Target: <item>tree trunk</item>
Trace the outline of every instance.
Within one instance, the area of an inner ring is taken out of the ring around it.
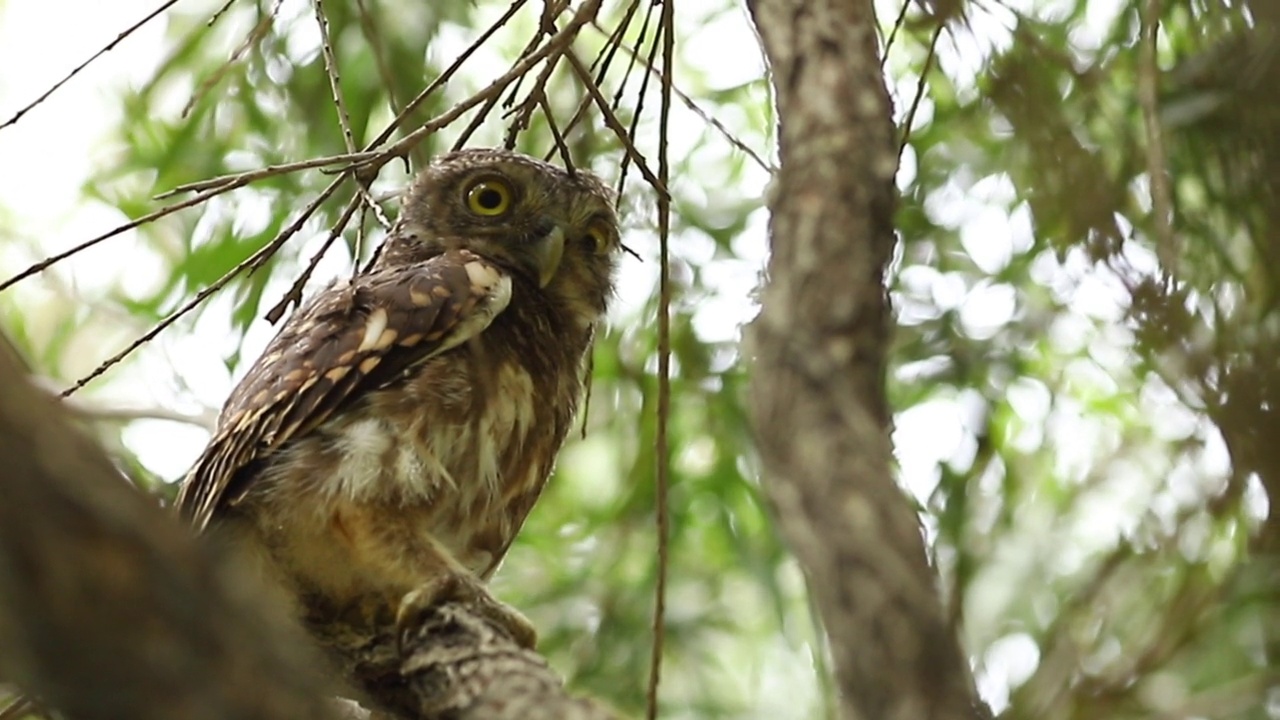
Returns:
[[[830,638],[841,717],[847,720],[909,720],[982,717],[987,713],[977,700],[968,663],[944,616],[915,511],[894,480],[885,379],[891,317],[883,276],[894,244],[893,214],[896,149],[889,102],[880,69],[872,4],[869,0],[752,0],[748,4],[771,66],[779,118],[781,166],[770,193],[772,258],[760,316],[752,328],[752,410],[770,498],[780,530],[806,571],[810,590]]]

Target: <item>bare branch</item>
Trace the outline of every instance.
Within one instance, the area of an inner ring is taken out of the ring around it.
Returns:
[[[765,161],[757,152],[736,136],[722,123],[709,112],[701,107],[686,93],[677,86],[669,82],[660,70],[651,65],[630,47],[620,47],[632,58],[638,60],[648,72],[655,74],[665,85],[669,85],[673,94],[681,100],[686,107],[712,128],[734,147],[741,151],[745,154],[764,170],[771,173],[777,171],[774,167]],[[603,33],[604,29],[596,22],[592,26]]]
[[[539,654],[519,647],[504,628],[487,615],[484,603],[476,598],[458,598],[442,594],[442,582],[410,593],[402,610],[400,628],[355,625],[333,622],[311,627],[312,635],[330,650],[344,674],[379,708],[407,720],[620,720],[620,716],[594,701],[568,696],[559,678]]]
[[[566,53],[571,66],[578,75],[604,117],[606,124],[623,145],[626,151],[626,156],[631,158],[640,170],[645,179],[655,191],[663,195],[667,194],[666,186],[650,169],[642,154],[634,145],[628,131],[622,124],[594,82],[588,70],[573,52]]]
[[[271,241],[198,293],[176,311],[167,316],[148,331],[137,338],[122,350],[109,358],[89,373],[76,381],[61,394],[65,397],[69,396],[118,363],[142,345],[148,342],[169,326],[188,313],[242,272],[252,273],[266,263],[284,243],[300,230],[304,223],[346,178],[345,174],[333,180],[299,215],[290,225],[285,228]]]
[[[111,41],[73,69],[65,76],[51,86],[47,90],[0,125],[0,130],[15,124],[27,113],[46,100],[54,93],[101,56],[115,48],[118,44],[176,3],[178,0],[168,0],[143,18],[120,33]]]
[[[411,113],[415,110],[434,92],[445,84],[456,72],[485,42],[511,19],[527,0],[515,0],[504,14],[500,17],[465,50],[431,83],[414,97],[373,141],[366,147],[370,148],[379,147],[389,139]]]
[[[347,152],[353,155],[356,151],[356,145],[351,128],[350,117],[342,92],[337,59],[330,36],[328,19],[324,11],[323,0],[313,0],[313,7],[321,39],[322,57],[340,127]],[[391,224],[370,193],[368,187],[368,177],[357,176],[357,199],[371,210],[383,229],[389,229]],[[361,220],[357,228],[358,245],[363,246],[364,216],[362,209]],[[340,232],[350,220],[350,214],[346,214],[335,229]]]
[[[940,20],[931,38],[927,53],[921,68],[915,93],[908,111],[902,123],[902,130],[897,155],[899,163],[906,147],[910,141],[913,122],[926,91],[928,78],[935,56],[937,44],[943,31],[946,26],[944,21]]]
[[[500,94],[515,79],[524,75],[541,61],[553,54],[564,52],[577,36],[580,29],[598,13],[601,0],[587,0],[564,27],[549,39],[546,44],[512,66],[508,71],[492,82],[485,88],[419,128],[390,147],[386,152],[386,159],[403,155],[429,135],[446,126],[482,102]]]
[[[300,303],[302,298],[302,291],[320,262],[337,238],[341,235],[342,229],[350,219],[357,207],[361,207],[359,196],[353,197],[321,246],[312,257],[303,271],[295,280],[290,288],[276,305],[271,308],[265,315],[266,319],[273,324],[278,322],[290,305]]]
[[[218,68],[206,78],[192,94],[180,115],[185,118],[199,101],[214,87],[218,84],[221,80],[267,32],[271,27],[280,10],[283,0],[275,0],[271,9],[247,34],[242,42]],[[210,27],[227,11],[234,0],[228,0],[207,23]]]
[[[100,449],[73,427],[55,400],[30,385],[12,347],[0,337],[0,484],[0,627],[0,671],[77,720],[158,720],[181,716],[190,720],[330,718],[323,682],[314,675],[315,660],[302,650],[308,644],[295,630],[263,609],[269,605],[248,578],[212,557],[182,527],[124,481]]]
[[[658,366],[657,425],[654,450],[656,470],[655,486],[656,496],[657,567],[652,625],[653,635],[647,689],[647,719],[654,720],[658,717],[658,693],[665,636],[665,615],[667,582],[670,560],[670,526],[669,493],[670,454],[668,436],[671,395],[670,365],[671,361],[671,333],[670,230],[671,198],[666,192],[658,195],[657,208],[660,251],[658,325]],[[670,80],[674,65],[674,43],[675,35],[673,2],[663,2],[660,30],[661,41],[663,69],[667,71],[663,79],[659,123],[658,152],[658,179],[664,188],[669,180],[669,156],[668,135],[672,88]]]
[[[153,199],[160,200],[185,192],[202,191],[217,188],[224,192],[248,185],[258,180],[314,168],[319,168],[337,165],[356,165],[379,156],[377,152],[365,151],[361,152],[321,157],[277,165],[268,166],[238,173],[230,174],[184,184],[158,195]]]

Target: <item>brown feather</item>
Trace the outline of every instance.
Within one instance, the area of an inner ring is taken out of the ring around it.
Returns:
[[[568,433],[583,387],[585,358],[612,291],[612,274],[620,246],[611,193],[601,181],[583,172],[572,174],[526,156],[503,150],[468,150],[440,157],[417,179],[373,269],[321,292],[292,316],[228,399],[211,443],[195,464],[179,494],[178,507],[199,529],[211,525],[229,533],[261,563],[263,571],[310,614],[370,601],[393,610],[404,593],[447,572],[485,579],[495,571],[552,472],[556,454]],[[510,189],[510,206],[480,213],[466,201],[476,182],[502,182]]]
[[[439,255],[415,266],[390,268],[357,278],[347,287],[331,287],[296,312],[230,396],[214,438],[193,467],[177,498],[176,507],[198,528],[204,528],[219,506],[245,489],[237,482],[239,473],[263,453],[313,429],[365,390],[383,385],[408,368],[481,332],[510,299],[510,280],[502,272],[471,252],[460,250]],[[465,265],[476,262],[490,273],[491,285],[473,283]],[[423,338],[412,344],[379,342],[386,330],[399,336]],[[367,337],[371,318],[382,321],[371,339]]]

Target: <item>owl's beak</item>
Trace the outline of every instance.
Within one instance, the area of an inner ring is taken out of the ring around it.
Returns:
[[[547,234],[532,244],[529,249],[533,268],[538,277],[540,287],[545,288],[551,281],[557,271],[562,259],[566,238],[565,232],[561,224],[556,224]]]

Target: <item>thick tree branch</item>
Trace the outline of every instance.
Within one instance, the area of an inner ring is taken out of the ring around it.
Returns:
[[[308,643],[284,623],[268,621],[250,584],[229,567],[219,565],[179,526],[127,483],[98,447],[74,426],[56,400],[32,387],[11,347],[0,337],[0,547],[0,671],[77,720],[94,719],[331,718],[322,685],[301,649]]]
[[[885,380],[890,314],[883,276],[894,242],[893,213],[896,154],[889,102],[878,62],[872,4],[869,0],[754,0],[748,3],[771,65],[780,122],[780,168],[772,189],[770,278],[751,337],[756,357],[752,388],[752,409],[769,492],[782,533],[806,570],[811,591],[830,637],[842,715],[846,720],[906,720],[983,717],[966,660],[944,616],[915,511],[894,481]]]
[[[401,718],[432,720],[618,720],[620,716],[593,701],[568,697],[559,678],[537,653],[518,647],[505,630],[486,614],[481,600],[441,597],[440,588],[429,587],[411,595],[407,607],[415,607],[398,633],[391,628],[333,623],[311,630],[333,653],[343,671],[378,707]]]
[[[132,488],[99,449],[75,428],[55,399],[33,387],[11,346],[0,336],[0,677],[15,681],[76,720],[236,720],[352,717],[329,700],[337,691],[324,685],[316,669],[329,667],[298,629],[272,614],[254,582],[233,565],[220,560],[143,495]],[[370,702],[411,720],[491,720],[551,718],[611,720],[617,716],[590,702],[568,698],[558,678],[537,654],[520,648],[485,613],[481,599],[449,598],[428,587],[419,594],[398,638],[393,628],[354,629],[330,626],[322,638]]]

